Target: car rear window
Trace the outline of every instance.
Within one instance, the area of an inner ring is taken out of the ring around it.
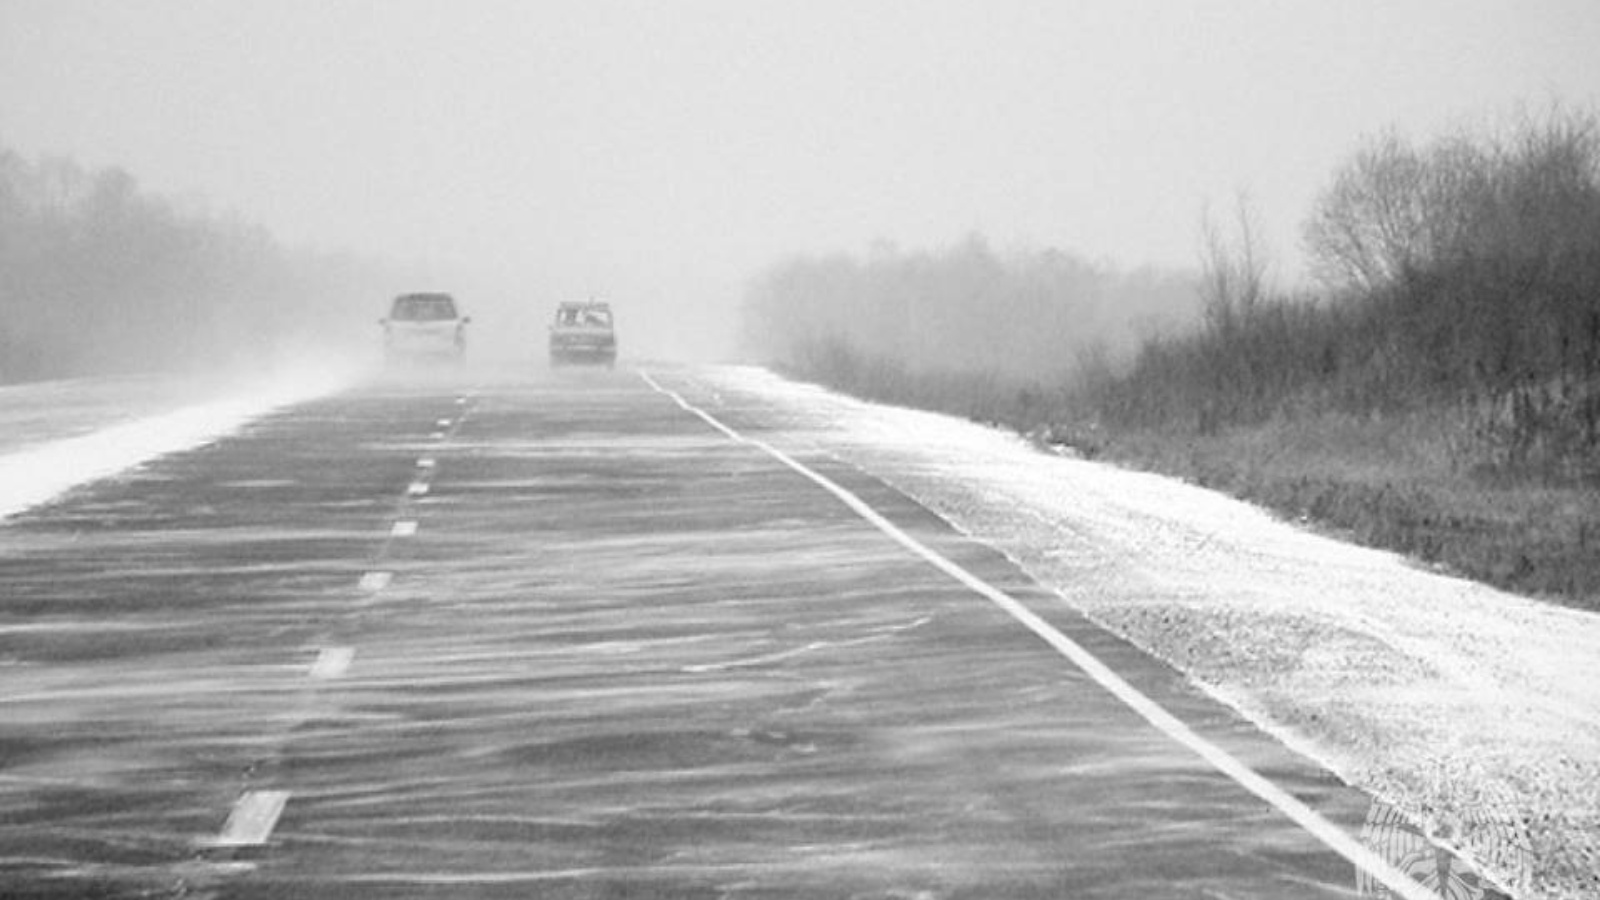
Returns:
[[[564,306],[558,309],[557,320],[559,325],[566,326],[612,327],[612,315],[610,309],[605,307],[594,307]]]
[[[452,297],[439,295],[410,295],[396,298],[391,317],[398,320],[427,321],[456,319],[457,315]]]

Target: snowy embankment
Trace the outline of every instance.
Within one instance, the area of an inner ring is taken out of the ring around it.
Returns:
[[[1085,614],[1187,673],[1195,683],[1343,778],[1403,811],[1442,841],[1461,848],[1525,897],[1600,897],[1600,670],[1600,616],[1523,598],[1423,568],[1394,554],[1356,547],[1280,520],[1254,506],[1176,480],[1042,453],[1017,436],[946,416],[863,403],[753,369],[725,368],[702,373],[713,408],[747,405],[781,419],[786,431],[773,439],[788,450],[822,450],[889,482],[971,535],[999,549]]]
[[[0,389],[0,491],[0,520],[45,502],[74,487],[114,475],[156,457],[206,444],[277,408],[326,394],[349,382],[350,374],[325,370],[297,372],[254,383],[208,388],[168,379],[87,380],[18,385]]]

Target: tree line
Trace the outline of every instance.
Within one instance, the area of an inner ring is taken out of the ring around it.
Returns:
[[[1417,145],[1392,132],[1367,141],[1337,169],[1303,226],[1305,245],[1323,289],[1289,296],[1266,289],[1246,216],[1222,239],[1214,231],[1205,251],[1202,328],[1179,339],[1151,342],[1141,349],[1130,371],[1085,386],[1095,413],[1122,424],[1153,428],[1191,422],[1200,432],[1325,410],[1370,416],[1442,408],[1454,415],[1461,433],[1460,463],[1572,480],[1600,477],[1600,123],[1591,113],[1558,110],[1499,131],[1463,131]]]
[[[1083,424],[1207,433],[1282,418],[1330,413],[1372,416],[1447,409],[1461,434],[1458,463],[1570,480],[1600,478],[1600,121],[1587,111],[1557,109],[1492,130],[1463,130],[1420,144],[1391,131],[1366,141],[1337,168],[1304,223],[1303,237],[1319,286],[1277,291],[1247,203],[1226,224],[1207,219],[1197,273],[1119,272],[1054,251],[999,258],[975,240],[945,252],[788,260],[762,274],[747,293],[746,320],[761,351],[814,377],[883,397],[1032,426],[1051,418],[1070,430]],[[1169,327],[1149,327],[1158,315]]]
[[[296,345],[325,342],[355,320],[358,307],[370,307],[384,277],[375,264],[346,255],[287,249],[260,227],[229,218],[179,211],[169,201],[141,190],[132,176],[117,168],[90,171],[65,158],[29,159],[0,147],[0,382],[100,374],[179,370],[259,361]]]
[[[743,308],[746,346],[766,358],[800,363],[822,354],[891,360],[922,376],[940,372],[993,373],[1012,379],[1051,381],[1065,376],[1084,359],[1126,353],[1146,334],[1173,327],[1193,311],[1193,275],[1149,267],[1128,271],[1057,250],[998,253],[977,235],[945,249],[907,252],[881,242],[867,253],[791,258],[771,266],[749,284]]]

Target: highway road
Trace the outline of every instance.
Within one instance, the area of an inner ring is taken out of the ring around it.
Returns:
[[[273,413],[226,438],[87,486],[0,523],[0,897],[1083,898],[1262,898],[1382,896],[1382,878],[1410,897],[1437,896],[1358,869],[1371,799],[1282,747],[1158,662],[1091,623],[1008,561],[883,482],[808,446],[781,446],[772,419],[756,405],[717,410],[691,369],[649,372],[468,373],[382,379]]]

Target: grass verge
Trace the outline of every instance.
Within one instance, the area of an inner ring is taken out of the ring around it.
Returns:
[[[1152,432],[1121,432],[1101,438],[1101,456],[1122,464],[1171,475],[1254,502],[1291,519],[1333,531],[1360,544],[1392,550],[1472,579],[1578,608],[1600,611],[1600,491],[1580,485],[1552,486],[1534,481],[1454,469],[1432,451],[1448,437],[1442,417],[1414,413],[1402,418],[1358,419],[1333,415],[1226,430],[1211,437]]]
[[[1364,545],[1395,551],[1452,573],[1575,608],[1600,611],[1600,490],[1588,483],[1551,484],[1546,480],[1472,468],[1459,460],[1460,422],[1447,412],[1427,411],[1370,416],[1323,413],[1219,429],[1204,435],[1186,424],[1162,430],[1081,425],[1087,418],[1073,411],[1069,394],[1000,383],[990,375],[921,374],[893,364],[862,363],[843,367],[804,366],[788,373],[867,399],[949,413],[1018,430],[1042,445],[1067,446],[1085,456],[1176,477],[1261,505],[1292,521],[1323,529]]]

